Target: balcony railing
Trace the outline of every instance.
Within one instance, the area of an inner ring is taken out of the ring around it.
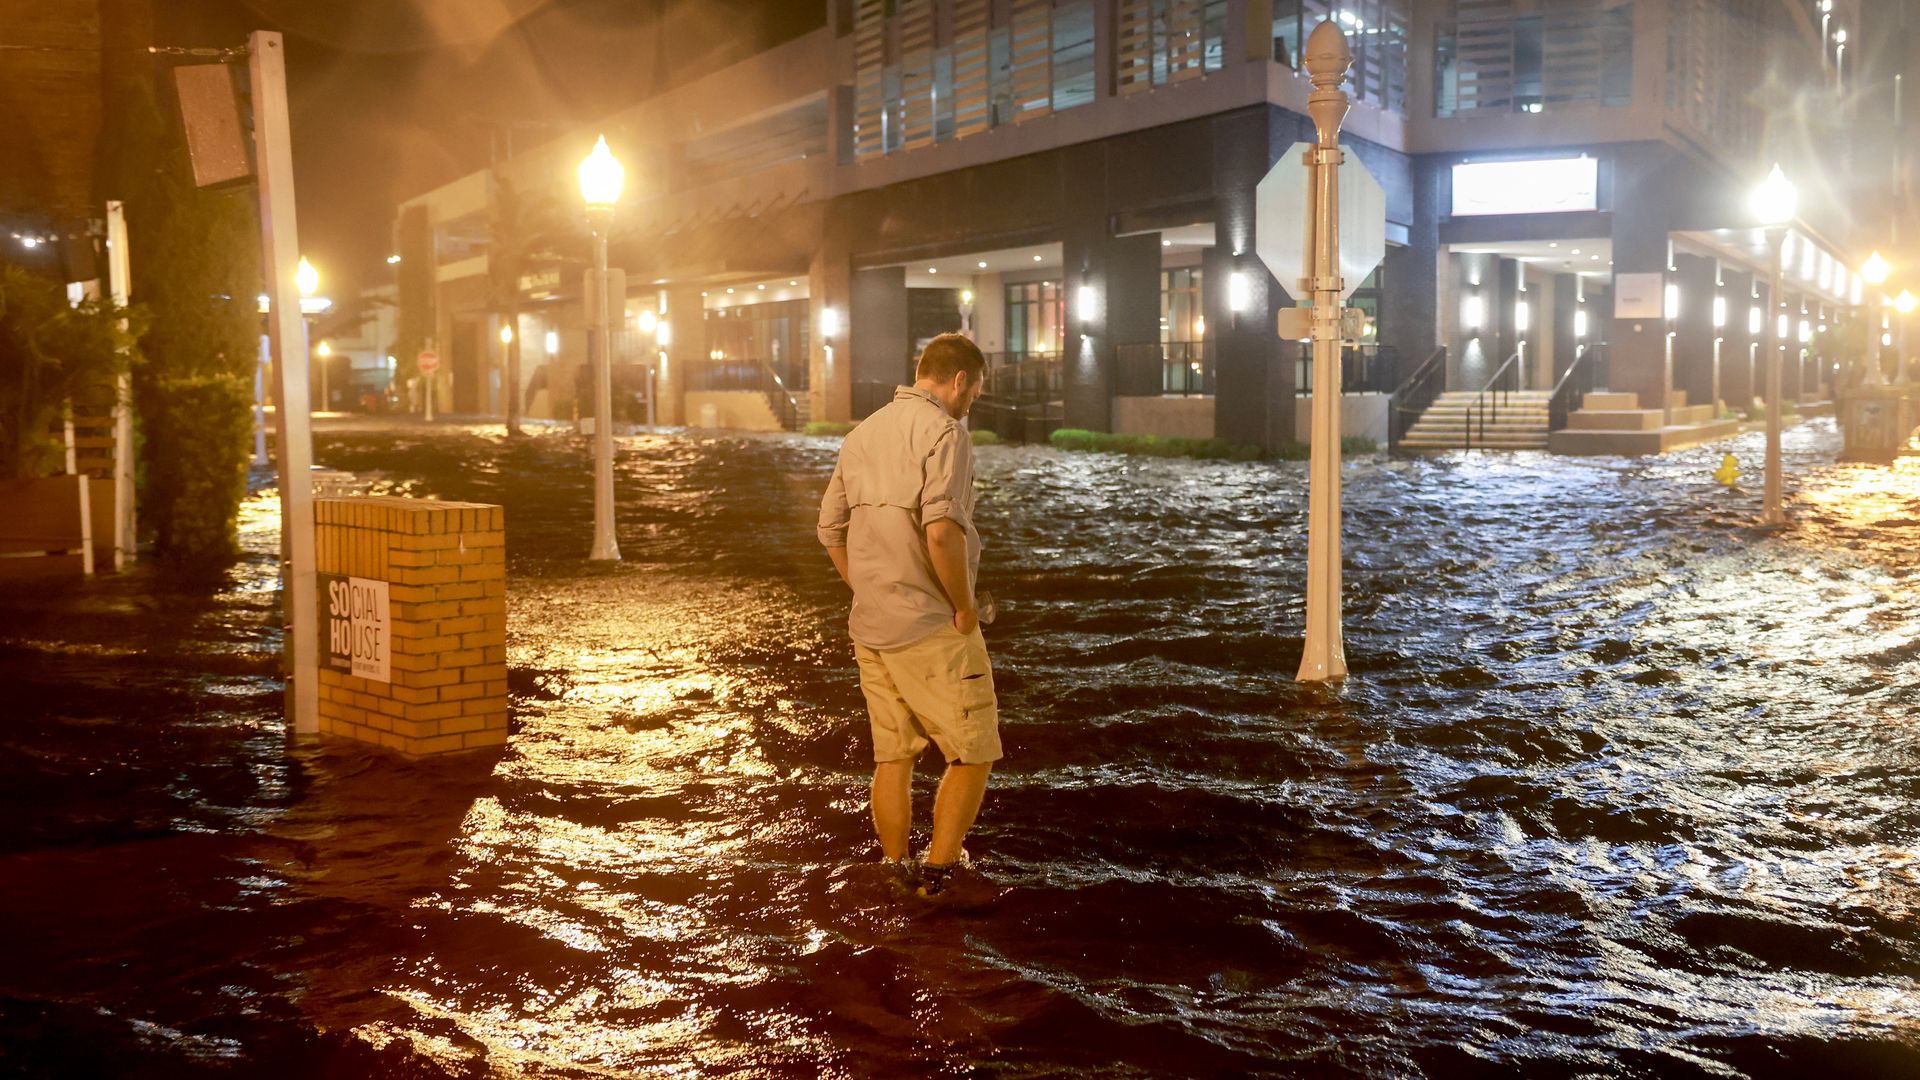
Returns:
[[[1061,353],[1024,352],[1020,353],[991,353],[986,355],[987,363],[983,395],[1014,406],[1059,401],[1065,396]]]

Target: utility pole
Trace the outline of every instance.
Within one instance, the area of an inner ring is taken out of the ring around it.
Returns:
[[[282,34],[258,30],[249,36],[249,63],[266,291],[270,302],[269,332],[276,387],[276,423],[278,478],[282,513],[284,594],[286,598],[287,704],[295,735],[318,733],[318,707],[315,532],[311,473],[312,461],[308,352],[296,276],[299,254]]]

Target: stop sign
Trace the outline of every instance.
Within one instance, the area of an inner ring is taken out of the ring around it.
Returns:
[[[417,368],[424,375],[432,375],[440,365],[440,359],[438,353],[430,349],[421,351],[417,357]]]
[[[1256,187],[1256,252],[1285,290],[1299,303],[1307,298],[1300,281],[1308,275],[1309,201],[1310,170],[1303,163],[1303,154],[1312,144],[1298,141],[1287,148]],[[1339,204],[1338,208],[1339,272],[1343,280],[1342,298],[1349,297],[1383,259],[1385,247],[1385,197],[1382,188],[1353,151],[1348,150],[1338,170]]]

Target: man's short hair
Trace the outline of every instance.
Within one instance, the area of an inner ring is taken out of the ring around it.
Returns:
[[[924,348],[917,362],[916,379],[946,382],[962,370],[969,373],[969,383],[982,378],[986,363],[984,356],[974,341],[959,333],[943,333],[932,339]]]

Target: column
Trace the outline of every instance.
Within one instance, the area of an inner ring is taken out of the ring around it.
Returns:
[[[861,329],[853,314],[852,268],[841,217],[846,211],[838,201],[828,207],[824,226],[809,267],[809,397],[809,414],[812,419],[843,423],[853,419],[853,367],[850,343]],[[822,332],[830,308],[838,323],[838,334],[830,338]]]
[[[1116,349],[1116,393],[1124,396],[1160,396],[1164,390],[1163,374],[1159,358],[1161,245],[1158,232],[1111,239],[1107,246],[1106,259],[1108,271],[1104,286],[1096,285],[1097,317],[1092,330],[1110,335]],[[1129,359],[1125,367],[1118,367],[1120,347],[1153,345],[1151,361],[1147,359],[1147,349],[1126,350]]]
[[[703,300],[697,287],[686,285],[666,290],[666,311],[661,318],[668,328],[664,359],[660,362],[657,419],[661,425],[678,426],[688,424],[685,402],[691,376],[705,358],[706,340]]]
[[[860,419],[890,399],[893,387],[913,380],[913,344],[909,336],[907,287],[904,268],[891,266],[850,272],[849,313],[845,328],[847,355],[845,420]]]
[[[1670,283],[1678,289],[1679,313],[1672,321],[1675,388],[1686,393],[1688,405],[1713,405],[1715,401],[1715,340],[1720,334],[1713,324],[1714,301],[1720,291],[1717,285],[1718,271],[1716,260],[1706,257],[1675,253],[1672,265],[1676,268]],[[1730,301],[1726,321],[1732,322]]]
[[[1755,274],[1746,271],[1723,267],[1721,272],[1722,286],[1718,292],[1726,298],[1727,310],[1726,326],[1720,328],[1719,397],[1722,407],[1742,411],[1749,407],[1760,385],[1755,380],[1754,361],[1758,343],[1763,340],[1764,332],[1756,334],[1751,330],[1751,310],[1758,305],[1764,311],[1764,302],[1754,296]]]
[[[1665,275],[1670,253],[1665,209],[1672,200],[1671,181],[1661,160],[1666,151],[1658,147],[1630,146],[1618,150],[1613,159],[1612,243],[1615,278],[1629,274]],[[1614,319],[1610,344],[1611,390],[1637,393],[1642,409],[1666,408],[1671,386],[1665,320],[1659,317]]]

